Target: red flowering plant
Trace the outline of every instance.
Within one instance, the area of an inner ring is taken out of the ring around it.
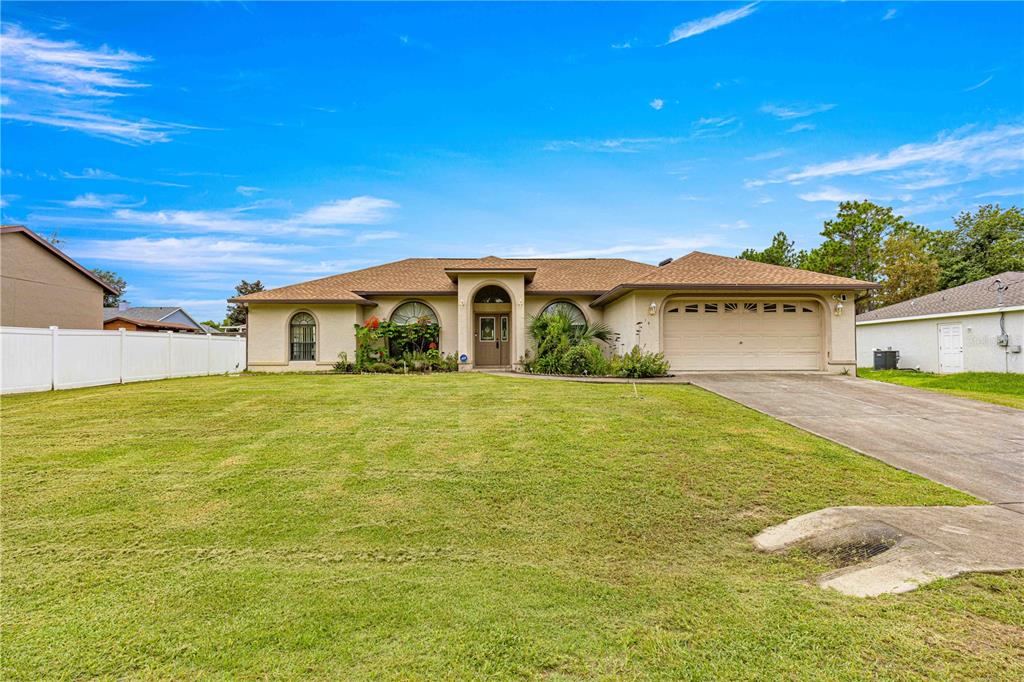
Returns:
[[[376,316],[372,316],[364,322],[364,328],[376,330],[380,328],[380,320]]]
[[[431,341],[428,345],[428,349],[431,350],[436,350],[438,347],[437,343]]]

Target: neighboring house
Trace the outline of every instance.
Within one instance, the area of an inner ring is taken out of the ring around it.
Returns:
[[[582,319],[604,322],[616,333],[610,351],[623,354],[635,346],[664,353],[673,370],[767,370],[854,371],[856,366],[854,296],[876,285],[846,278],[696,252],[655,266],[623,259],[413,258],[230,299],[248,306],[248,366],[257,371],[327,369],[342,351],[353,359],[356,341],[354,327],[373,317],[407,323],[424,316],[440,324],[440,351],[459,356],[461,369],[517,367],[528,351],[527,320],[556,304]]]
[[[171,322],[165,322],[134,318],[124,315],[116,315],[105,319],[103,328],[107,330],[115,330],[123,328],[129,331],[145,331],[164,332],[169,331],[191,333],[199,333],[196,329],[189,325]]]
[[[899,367],[903,369],[919,369],[927,372],[950,373],[965,371],[1023,373],[1024,369],[1021,347],[1024,336],[1024,273],[1011,271],[957,287],[919,297],[862,314],[857,317],[858,365],[864,367],[873,366],[873,349],[888,349],[900,351]]]
[[[121,327],[130,328],[126,325],[133,323],[137,326],[139,331],[185,331],[197,333],[207,333],[202,325],[198,322],[181,307],[168,306],[164,307],[152,307],[142,306],[130,307],[123,305],[118,307],[104,308],[104,329],[116,329]],[[122,323],[117,323],[119,317]]]
[[[103,322],[103,298],[105,293],[118,294],[117,290],[76,262],[41,236],[21,225],[0,226],[0,325],[15,327],[44,327],[55,326],[71,329],[101,329]]]

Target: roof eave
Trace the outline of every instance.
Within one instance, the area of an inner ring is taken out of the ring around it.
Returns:
[[[705,291],[714,290],[743,291],[813,291],[818,290],[841,291],[877,289],[880,285],[866,283],[834,284],[732,284],[726,283],[702,284],[628,284],[620,285],[606,292],[590,304],[591,307],[599,307],[615,300],[633,290]]]
[[[364,299],[311,298],[266,299],[230,298],[226,301],[230,303],[249,304],[255,303],[260,304],[347,304],[367,306],[375,306],[379,305],[375,302]]]

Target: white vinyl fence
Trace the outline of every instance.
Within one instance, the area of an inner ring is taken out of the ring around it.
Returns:
[[[246,338],[181,333],[137,332],[123,330],[85,330],[0,327],[0,393],[43,391],[169,378],[241,372],[246,366]]]

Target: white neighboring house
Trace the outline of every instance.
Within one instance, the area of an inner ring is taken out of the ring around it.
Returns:
[[[899,350],[899,368],[936,373],[977,372],[1024,373],[1024,354],[1020,351],[1024,338],[1024,272],[1008,271],[992,277],[913,299],[858,315],[856,321],[858,367],[872,367],[874,349]]]

